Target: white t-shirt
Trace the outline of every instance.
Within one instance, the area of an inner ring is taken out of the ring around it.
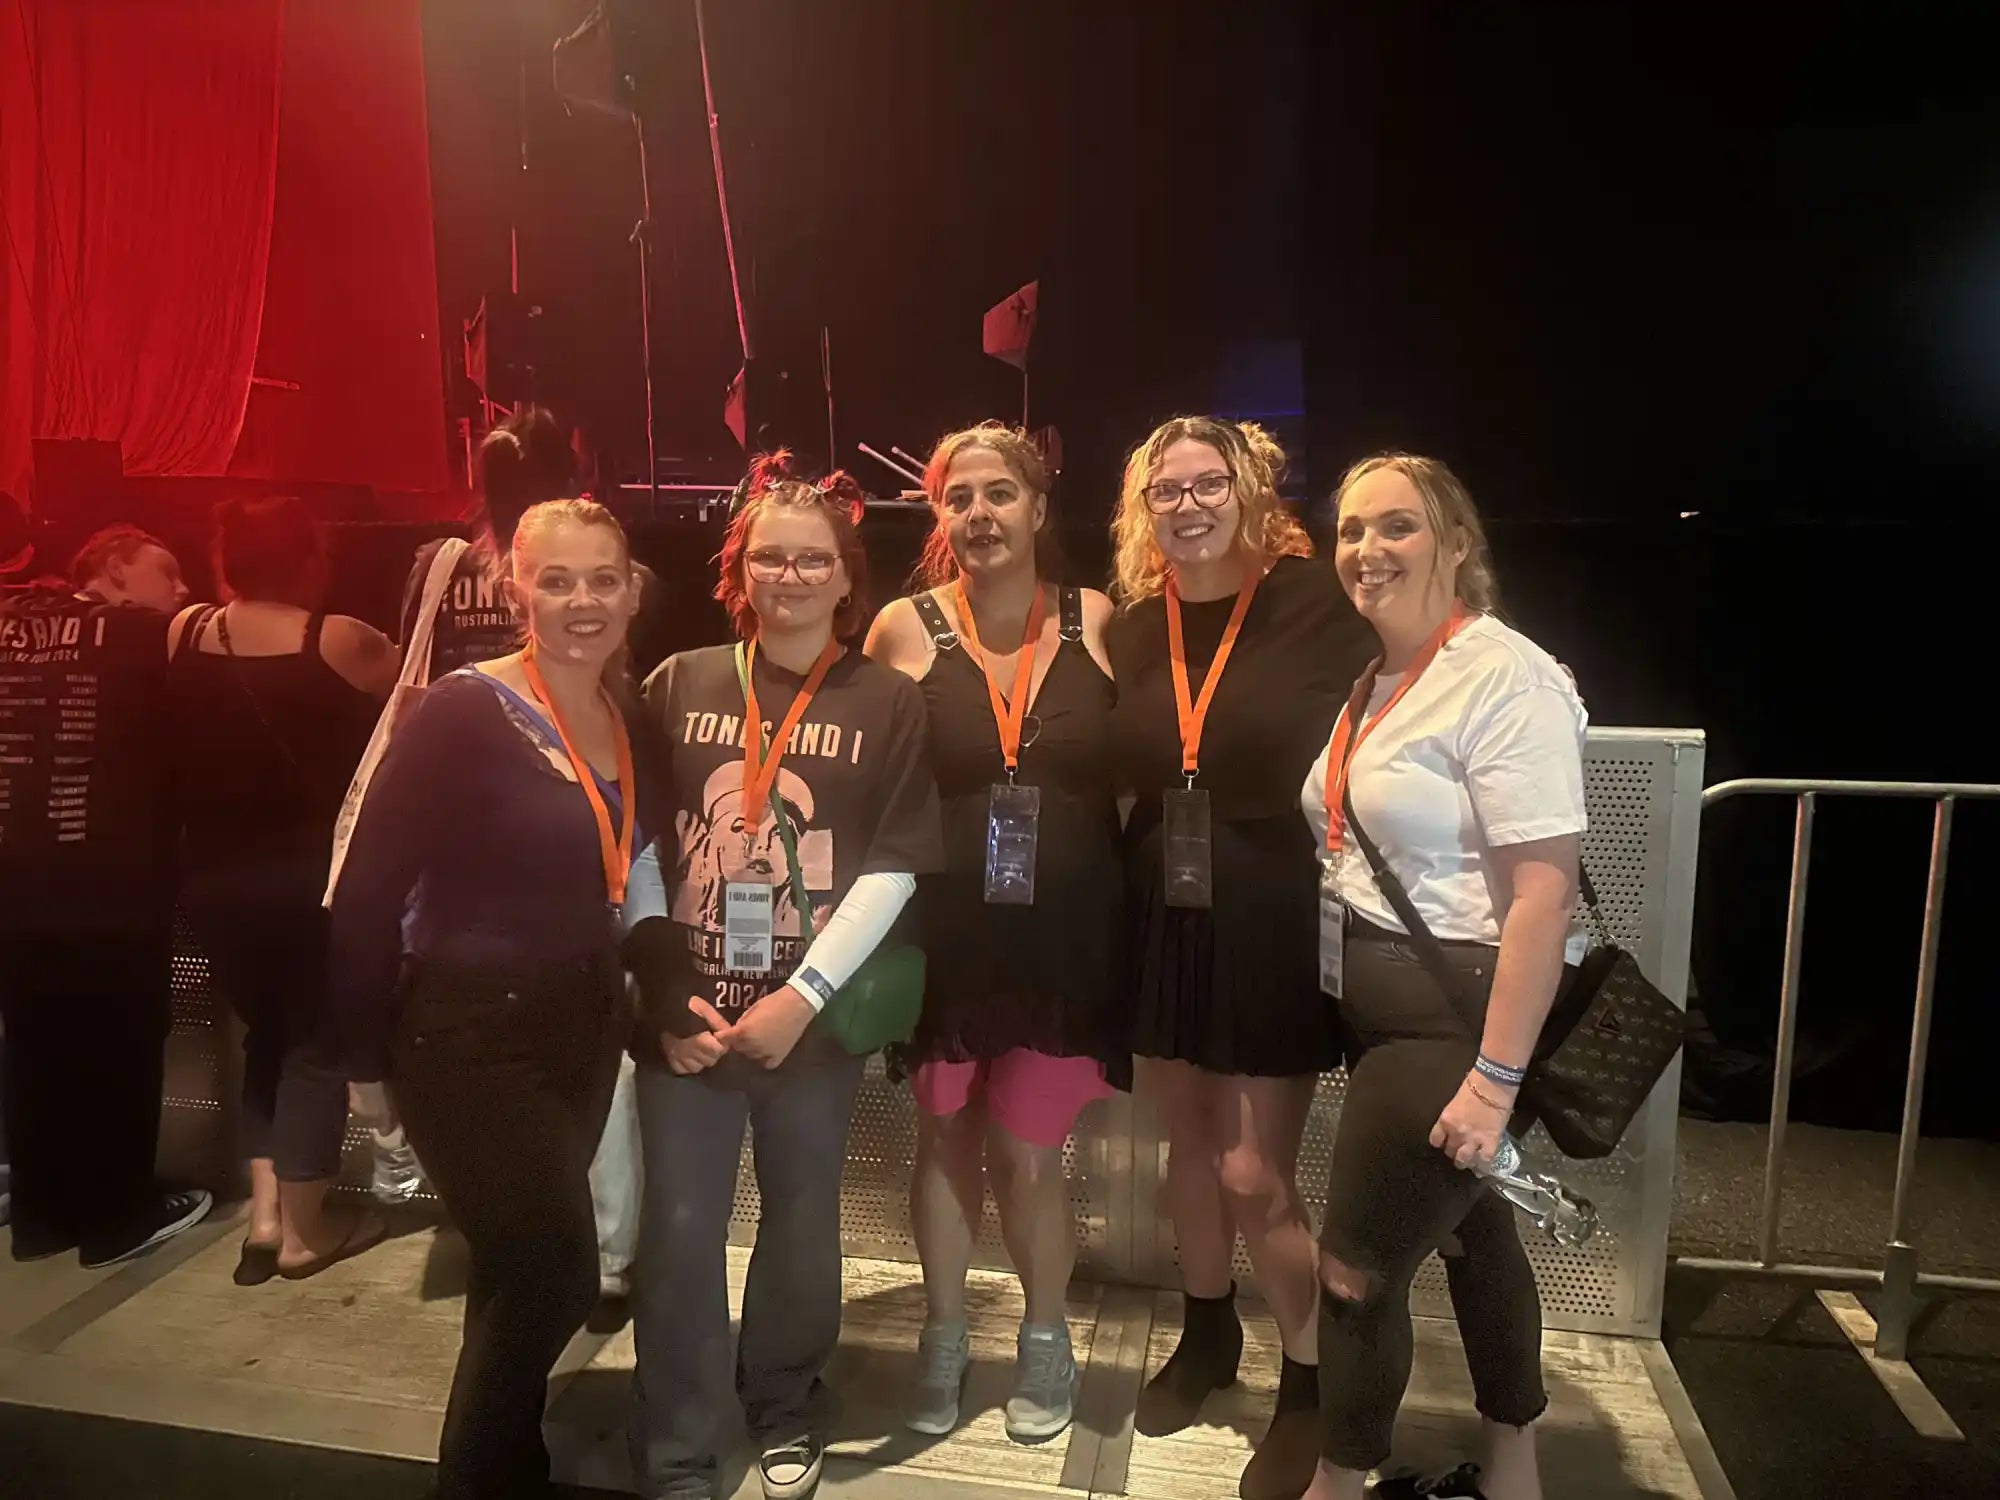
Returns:
[[[1355,813],[1437,938],[1499,944],[1502,894],[1492,886],[1488,849],[1581,832],[1587,827],[1581,755],[1588,716],[1572,682],[1555,660],[1525,636],[1487,614],[1466,623],[1397,705],[1364,739],[1351,764],[1350,789]],[[1339,893],[1353,911],[1381,927],[1403,931],[1349,826],[1337,871]],[[1301,794],[1302,807],[1322,849],[1327,834],[1325,748],[1309,769]],[[1362,723],[1378,713],[1400,685],[1401,677],[1379,677]],[[1573,933],[1567,957],[1575,963],[1586,949],[1584,936]]]

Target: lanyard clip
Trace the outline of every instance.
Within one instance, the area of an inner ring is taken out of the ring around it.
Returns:
[[[1186,790],[1193,791],[1197,772],[1192,770],[1184,771]]]
[[[1016,784],[1016,778],[1017,768],[1013,765],[1007,765],[1006,770],[1008,784],[1011,786]]]

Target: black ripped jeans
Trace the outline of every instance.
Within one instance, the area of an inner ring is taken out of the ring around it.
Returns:
[[[1519,1427],[1538,1419],[1547,1403],[1540,1370],[1541,1309],[1534,1277],[1515,1228],[1513,1207],[1471,1172],[1456,1168],[1428,1138],[1477,1056],[1478,1040],[1467,1017],[1444,995],[1408,941],[1354,918],[1348,937],[1342,1015],[1351,1032],[1349,1074],[1332,1160],[1323,1249],[1366,1278],[1365,1296],[1348,1300],[1322,1288],[1319,1338],[1324,1457],[1337,1466],[1366,1472],[1389,1457],[1393,1422],[1408,1384],[1413,1354],[1409,1296],[1413,1276],[1427,1256],[1443,1249],[1449,1289],[1482,1417]],[[1477,944],[1445,944],[1466,993],[1485,1003],[1497,950]]]

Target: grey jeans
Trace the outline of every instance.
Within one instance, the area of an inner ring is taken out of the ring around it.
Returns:
[[[842,1307],[840,1197],[848,1128],[865,1063],[810,1033],[784,1065],[769,1072],[733,1056],[706,1073],[683,1078],[648,1060],[637,1072],[637,1097],[645,1165],[639,1248],[633,1278],[636,1354],[629,1436],[633,1470],[643,1497],[708,1496],[715,1492],[722,1427],[731,1380],[726,1247],[744,1131],[750,1127],[762,1210],[745,1288],[733,1381],[751,1436],[760,1448],[821,1430],[822,1371],[838,1345]]]

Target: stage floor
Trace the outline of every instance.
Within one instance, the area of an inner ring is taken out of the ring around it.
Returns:
[[[147,1257],[109,1272],[82,1273],[71,1258],[22,1267],[0,1257],[0,1401],[360,1453],[422,1460],[432,1457],[458,1341],[464,1249],[455,1236],[416,1219],[385,1246],[308,1282],[239,1289],[229,1281],[241,1225],[221,1216]],[[1068,1310],[1082,1379],[1078,1423],[1055,1444],[1016,1446],[1001,1430],[1021,1300],[1010,1277],[974,1272],[974,1357],[964,1427],[948,1440],[917,1438],[896,1417],[924,1304],[914,1265],[849,1260],[843,1347],[829,1377],[840,1398],[824,1492],[871,1500],[950,1494],[976,1500],[1033,1495],[1127,1494],[1138,1500],[1226,1500],[1270,1411],[1277,1367],[1276,1335],[1267,1317],[1251,1313],[1242,1385],[1211,1403],[1206,1424],[1164,1441],[1134,1436],[1129,1418],[1141,1380],[1171,1351],[1177,1332],[1178,1299],[1146,1289],[1078,1286]],[[1557,1332],[1544,1339],[1552,1406],[1542,1431],[1548,1500],[1720,1500],[1699,1482],[1687,1454],[1706,1450],[1695,1415],[1658,1344]],[[559,1479],[615,1492],[628,1487],[622,1416],[632,1352],[630,1330],[575,1339],[553,1378],[549,1433]],[[1471,1452],[1476,1435],[1468,1377],[1451,1323],[1419,1319],[1416,1375],[1397,1432],[1395,1465],[1426,1468]],[[745,1453],[731,1470],[740,1498],[758,1491]],[[748,1255],[731,1250],[732,1280],[739,1280]]]

